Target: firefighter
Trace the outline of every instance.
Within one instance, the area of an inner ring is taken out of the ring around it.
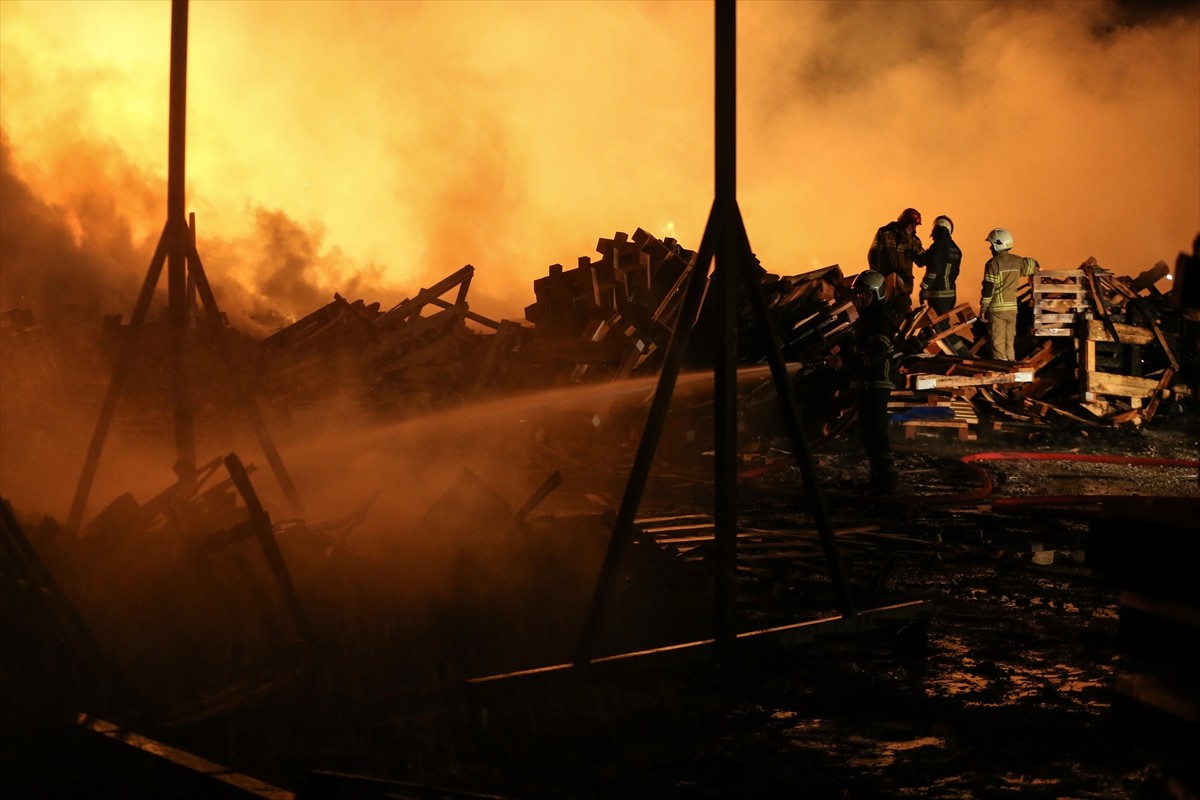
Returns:
[[[991,231],[986,238],[993,256],[985,265],[981,294],[979,320],[987,324],[989,342],[992,358],[1010,362],[1016,360],[1014,349],[1018,303],[1017,298],[1021,278],[1033,275],[1039,265],[1033,258],[1023,258],[1012,253],[1013,237],[1009,230],[997,228]]]
[[[914,282],[914,261],[925,251],[915,229],[922,224],[920,212],[913,208],[906,208],[896,220],[878,229],[868,251],[868,264],[870,269],[884,276],[895,275],[896,288],[891,301],[902,316],[911,308]]]
[[[838,357],[832,366],[851,369],[851,376],[859,386],[858,425],[861,439],[870,467],[870,480],[866,487],[867,494],[890,494],[897,489],[899,475],[888,437],[888,404],[893,387],[893,350],[899,319],[895,306],[885,300],[885,277],[876,270],[868,270],[859,274],[854,283],[854,300],[859,316],[854,328],[853,344],[844,361]]]
[[[952,238],[953,222],[948,216],[940,215],[934,221],[931,233],[932,241],[930,248],[915,259],[915,263],[925,268],[926,272],[921,283],[919,299],[939,315],[945,314],[956,306],[956,282],[960,269],[962,255],[961,250]],[[941,329],[948,327],[948,320],[938,324]]]

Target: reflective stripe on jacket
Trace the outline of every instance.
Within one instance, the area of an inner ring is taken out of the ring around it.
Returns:
[[[981,313],[985,313],[989,310],[1017,310],[1017,294],[1021,276],[1029,274],[1027,263],[1033,261],[1008,252],[1001,252],[992,257],[985,265],[980,306]]]
[[[926,268],[926,272],[920,286],[930,298],[956,298],[956,280],[960,270],[962,253],[960,249],[944,228],[935,228],[934,241],[924,253],[916,259],[916,263]]]

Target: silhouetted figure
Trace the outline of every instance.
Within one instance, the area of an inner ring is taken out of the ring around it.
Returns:
[[[932,242],[929,248],[915,259],[915,263],[925,268],[926,272],[921,283],[919,299],[928,305],[938,316],[947,313],[957,304],[956,281],[960,270],[962,255],[961,250],[952,238],[954,222],[947,216],[941,215],[936,218],[931,232]],[[949,323],[944,321],[938,326],[944,329]]]
[[[870,481],[865,489],[870,494],[888,494],[895,491],[899,477],[888,435],[888,404],[893,387],[893,360],[894,342],[899,320],[895,306],[885,300],[885,279],[878,271],[868,270],[860,274],[854,282],[855,302],[859,315],[855,325],[852,348],[843,362],[833,365],[849,367],[853,379],[859,385],[858,420],[859,431],[870,467]]]
[[[914,283],[914,261],[925,251],[915,229],[921,224],[921,214],[916,209],[906,208],[896,220],[878,229],[868,251],[868,262],[869,268],[885,277],[895,275],[896,286],[891,301],[902,316],[912,307],[911,299]]]

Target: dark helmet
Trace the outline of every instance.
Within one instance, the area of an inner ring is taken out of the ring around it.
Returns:
[[[920,212],[913,208],[906,208],[899,217],[897,221],[904,225],[921,225],[922,221]]]
[[[882,273],[874,270],[866,270],[859,274],[856,278],[853,284],[854,291],[861,291],[873,294],[876,299],[883,300],[885,295],[885,279]]]

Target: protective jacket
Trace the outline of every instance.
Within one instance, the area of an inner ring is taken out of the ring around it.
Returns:
[[[984,314],[990,311],[1016,311],[1016,292],[1020,287],[1022,277],[1027,277],[1038,271],[1038,261],[1031,258],[1022,258],[1017,253],[1007,252],[993,254],[983,268],[983,292],[979,299],[979,313]]]
[[[868,253],[868,263],[870,268],[884,275],[897,274],[906,292],[911,294],[914,282],[913,268],[914,260],[925,251],[920,239],[916,234],[909,235],[904,225],[896,221],[879,228],[870,246]]]
[[[1034,274],[1038,267],[1036,260],[1018,256],[1010,252],[1006,251],[995,254],[986,264],[984,272],[980,305],[980,312],[1017,310],[1017,294],[1021,277]]]
[[[915,259],[915,263],[925,268],[926,272],[920,285],[928,298],[948,298],[952,300],[956,298],[956,282],[960,269],[962,254],[960,248],[953,240],[949,231],[939,225],[933,228],[933,241],[930,247]]]
[[[855,378],[868,388],[894,389],[894,374],[893,361],[894,341],[899,321],[895,308],[889,303],[877,300],[862,309],[854,329],[854,350],[850,363]]]

